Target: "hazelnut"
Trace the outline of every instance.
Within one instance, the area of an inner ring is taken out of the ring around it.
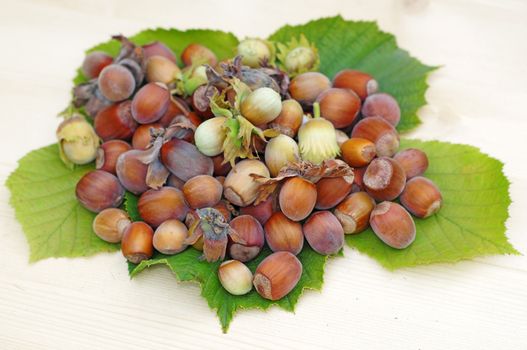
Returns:
[[[181,252],[187,248],[187,246],[184,242],[188,236],[188,231],[186,226],[181,221],[174,219],[170,219],[165,221],[156,228],[153,238],[153,245],[156,250],[167,255],[172,255]]]
[[[264,259],[258,266],[254,274],[253,283],[257,291],[263,298],[271,300],[279,300],[288,294],[297,284],[302,274],[302,264],[292,253],[283,251],[273,253]]]
[[[375,234],[385,243],[391,247],[398,249],[402,249],[407,247],[414,241],[416,233],[415,223],[410,214],[400,205],[396,203],[386,201],[377,205],[370,215],[370,224]]]
[[[344,176],[346,177],[324,178],[320,180],[316,183],[317,194],[317,198],[315,208],[318,209],[327,209],[332,208],[339,204],[351,191],[353,186],[353,176]]]
[[[317,190],[315,185],[306,179],[299,177],[293,177],[288,179],[287,179],[280,190],[279,197],[279,203],[281,211],[290,219],[294,221],[300,221],[306,218],[312,211],[315,206],[317,199]]]
[[[252,283],[253,275],[249,268],[241,262],[237,260],[226,260],[218,267],[218,277],[223,288],[232,295],[242,295],[246,294],[252,290]]]
[[[336,217],[330,211],[321,211],[312,214],[303,225],[303,231],[306,239],[311,247],[318,253],[324,255],[337,254],[343,246],[344,240],[344,231],[342,226]]]
[[[401,194],[405,186],[406,178],[404,171],[400,165],[393,159],[385,157],[381,157],[373,160],[367,168],[363,176],[363,184],[367,192],[377,201],[389,200],[393,200]]]
[[[186,200],[190,207],[195,209],[214,206],[219,202],[222,196],[223,188],[220,182],[210,175],[199,175],[192,178],[185,183],[182,190]]]
[[[427,218],[440,210],[442,203],[442,196],[440,191],[436,185],[430,180],[426,178],[418,176],[411,179],[406,183],[406,186],[400,197],[400,201],[403,206],[414,215],[420,218]]]
[[[356,192],[345,198],[335,209],[334,213],[344,229],[345,234],[353,234],[363,232],[369,225],[369,221],[370,215],[375,206],[375,201],[365,192]]]
[[[256,257],[261,250],[264,244],[264,231],[260,223],[253,217],[249,215],[241,215],[230,221],[230,226],[245,242],[244,244],[232,242],[231,243],[228,250],[231,257],[242,262],[246,262],[251,260]]]
[[[395,154],[393,158],[399,163],[404,170],[407,178],[408,179],[421,175],[427,170],[429,163],[426,153],[418,149],[410,148],[401,151]]]
[[[139,264],[142,261],[151,258],[153,254],[153,237],[154,233],[151,227],[147,224],[143,222],[135,222],[129,225],[128,225],[123,234],[121,242],[121,249],[124,256],[127,260],[135,264]]]
[[[264,226],[265,230],[265,239],[268,245],[273,252],[282,251],[288,251],[295,255],[299,254],[303,247],[304,237],[301,224],[297,222],[293,221],[288,218],[281,212],[275,212],[269,219]]]
[[[97,214],[93,222],[92,226],[95,233],[98,237],[107,242],[114,243],[120,242],[125,229],[131,223],[130,218],[126,212],[120,209],[114,208],[107,208]]]

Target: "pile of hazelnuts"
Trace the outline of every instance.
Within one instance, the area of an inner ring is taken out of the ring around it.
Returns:
[[[62,158],[80,165],[95,160],[96,169],[85,174],[76,185],[76,197],[85,208],[97,214],[93,222],[94,233],[106,242],[120,243],[124,257],[134,265],[152,257],[156,251],[170,256],[191,248],[203,251],[202,259],[212,262],[223,261],[218,269],[219,281],[230,294],[243,295],[254,289],[264,298],[276,301],[288,294],[297,284],[302,274],[302,265],[297,257],[306,242],[313,250],[322,255],[336,254],[343,248],[344,234],[357,234],[369,228],[388,246],[398,249],[406,248],[414,241],[416,230],[413,217],[426,218],[440,210],[442,198],[438,187],[423,175],[428,166],[427,154],[417,149],[399,150],[399,136],[396,128],[401,116],[399,105],[390,94],[379,92],[379,84],[370,74],[350,69],[341,70],[332,80],[314,69],[316,51],[311,47],[296,48],[281,62],[270,64],[269,43],[259,39],[248,39],[240,43],[236,58],[220,62],[209,48],[193,43],[183,49],[180,62],[172,50],[159,41],[140,46],[119,35],[122,47],[117,58],[102,52],[88,53],[81,69],[89,80],[74,88],[74,104],[93,120],[93,124],[78,116],[65,120],[57,130]],[[126,190],[138,196],[138,212],[142,220],[133,222],[127,212],[121,209]],[[228,140],[233,148],[248,145],[254,153],[234,157],[224,152]],[[264,258],[253,273],[245,264],[259,255],[266,244],[273,253]],[[218,95],[223,98],[221,107],[233,115],[217,112],[211,101],[218,101]],[[252,132],[235,134],[249,124]],[[241,98],[240,83],[246,94]]]

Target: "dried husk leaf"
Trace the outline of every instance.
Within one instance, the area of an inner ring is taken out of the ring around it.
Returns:
[[[285,179],[292,177],[301,177],[313,183],[317,183],[320,179],[325,178],[346,177],[348,182],[352,182],[354,177],[353,168],[352,168],[344,162],[340,160],[327,160],[318,165],[307,161],[289,162],[286,167],[282,168],[276,178],[269,178],[255,174],[250,174],[260,185],[258,191],[258,195],[255,201],[255,205],[267,200],[268,197],[277,191],[279,185],[281,185]]]

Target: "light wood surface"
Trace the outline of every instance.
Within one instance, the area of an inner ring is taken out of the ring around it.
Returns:
[[[309,19],[341,13],[345,18],[378,20],[381,28],[396,35],[401,46],[426,63],[445,66],[430,77],[429,104],[420,111],[424,124],[409,136],[472,144],[505,163],[504,171],[511,181],[512,200],[507,235],[518,250],[527,253],[527,171],[525,151],[527,136],[527,2],[521,0],[365,1],[200,1],[151,0],[142,2],[97,0],[79,2],[63,0],[0,0],[0,153],[0,349],[239,349],[331,348],[338,349],[525,349],[527,345],[527,257],[505,256],[482,258],[453,265],[436,265],[388,272],[367,257],[347,248],[344,257],[328,262],[323,292],[305,292],[294,315],[275,308],[267,312],[245,310],[235,317],[228,334],[222,334],[216,315],[208,308],[195,284],[178,284],[167,268],[153,268],[131,281],[121,254],[104,254],[84,259],[51,259],[28,265],[28,245],[8,203],[9,193],[3,184],[21,156],[33,149],[54,142],[57,113],[65,107],[70,95],[70,81],[83,56],[83,50],[115,33],[132,34],[147,27],[214,28],[231,31],[240,36],[266,36],[284,23],[303,23]]]

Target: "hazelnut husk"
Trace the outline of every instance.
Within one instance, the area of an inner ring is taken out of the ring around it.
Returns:
[[[140,150],[144,150],[148,148],[153,140],[152,136],[153,132],[157,134],[164,130],[163,126],[159,123],[152,123],[146,124],[141,125],[136,129],[132,138],[132,148]]]
[[[195,113],[200,117],[204,119],[208,119],[214,117],[214,115],[210,107],[210,99],[216,94],[218,94],[218,90],[213,86],[205,85],[201,85],[193,92],[190,101]]]

